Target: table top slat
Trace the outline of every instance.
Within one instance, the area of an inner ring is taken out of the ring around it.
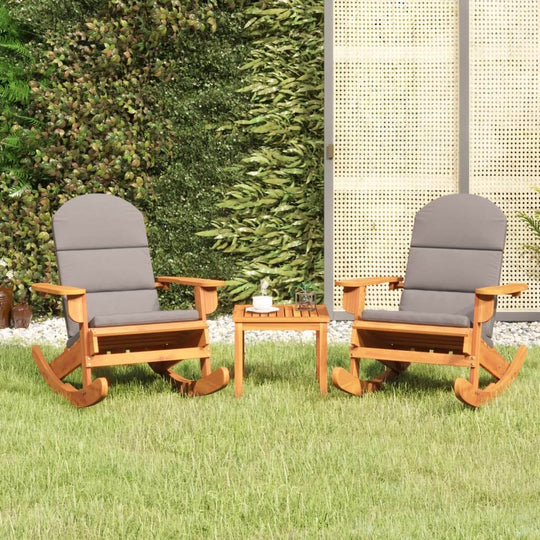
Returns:
[[[286,304],[273,306],[278,308],[278,312],[268,313],[256,313],[245,311],[252,305],[235,305],[233,312],[233,322],[254,322],[268,323],[291,322],[300,324],[307,323],[325,323],[329,322],[329,316],[326,306],[322,305],[318,305],[315,310],[296,310],[293,305]]]

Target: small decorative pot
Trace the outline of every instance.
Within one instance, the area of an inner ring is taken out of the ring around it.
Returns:
[[[305,310],[310,311],[315,310],[316,302],[315,293],[313,292],[300,291],[295,293],[295,310]]]
[[[10,314],[13,303],[13,292],[11,287],[0,287],[0,328],[4,328],[9,327],[10,318]]]
[[[28,328],[32,317],[32,308],[28,304],[25,303],[14,306],[11,311],[11,324],[13,328]]]

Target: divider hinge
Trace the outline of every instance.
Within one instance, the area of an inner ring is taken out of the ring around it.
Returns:
[[[331,144],[327,145],[327,159],[333,159],[334,157],[334,144]]]

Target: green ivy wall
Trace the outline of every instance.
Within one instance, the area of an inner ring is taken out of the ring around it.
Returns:
[[[110,192],[130,200],[146,214],[156,273],[226,278],[230,284],[222,296],[222,308],[253,293],[263,275],[271,278],[275,292],[288,297],[290,286],[306,280],[320,282],[322,275],[322,6],[306,0],[292,4],[274,1],[247,5],[216,1],[205,4],[175,0],[73,1],[10,0],[8,7],[26,32],[36,61],[30,77],[31,94],[27,114],[34,120],[30,135],[36,146],[24,162],[30,181],[30,189],[14,198],[5,176],[0,176],[0,257],[13,277],[20,300],[32,281],[56,280],[50,217],[61,203],[76,195],[91,192]],[[182,307],[192,302],[189,293],[174,291],[163,296],[165,307]],[[32,298],[33,305],[42,313],[59,309],[57,301]]]

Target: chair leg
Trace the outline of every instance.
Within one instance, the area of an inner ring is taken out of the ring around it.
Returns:
[[[353,376],[358,378],[360,373],[360,359],[351,357],[350,360],[350,374]]]
[[[54,391],[67,399],[75,406],[80,408],[93,405],[105,398],[108,392],[108,383],[106,379],[102,377],[96,378],[94,381],[84,385],[82,389],[78,390],[69,383],[64,383],[57,375],[48,363],[39,346],[32,346],[32,355],[36,364],[44,379]]]
[[[350,351],[350,374],[354,377],[358,378],[360,373],[360,359],[352,356],[352,350],[357,347],[363,344],[362,338],[360,334],[357,330],[353,328],[351,338],[351,342],[349,347]]]
[[[520,346],[511,363],[507,363],[495,350],[490,348],[483,344],[480,353],[479,364],[492,374],[496,370],[500,370],[500,366],[506,363],[506,369],[500,376],[496,375],[497,381],[490,384],[484,389],[479,389],[475,384],[462,378],[458,378],[455,382],[454,388],[456,396],[460,401],[473,407],[478,407],[500,395],[513,381],[517,376],[524,362],[527,350],[525,346]],[[495,359],[495,354],[499,357]]]
[[[201,376],[204,377],[210,375],[211,373],[210,357],[205,357],[207,358],[200,358]]]

